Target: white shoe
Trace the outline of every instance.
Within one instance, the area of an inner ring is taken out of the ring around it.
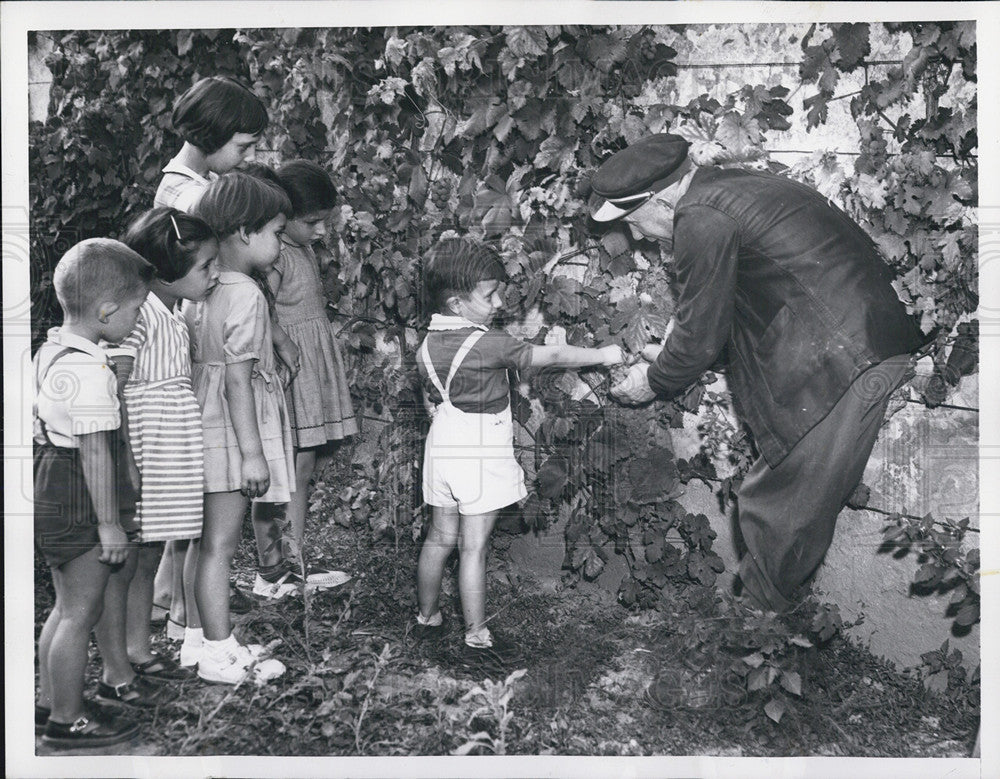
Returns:
[[[183,667],[193,667],[197,665],[202,655],[204,648],[204,643],[186,639],[181,646],[179,656],[179,664]]]
[[[299,590],[298,585],[293,581],[291,572],[287,572],[275,582],[270,582],[264,579],[259,573],[256,575],[253,590],[253,594],[257,596],[274,600],[279,600],[287,595],[294,594]]]
[[[198,676],[205,681],[227,684],[237,684],[251,676],[256,683],[262,684],[280,677],[286,669],[283,663],[275,659],[258,660],[257,656],[247,647],[238,643],[231,635],[228,640],[220,645],[210,646],[206,644],[198,661]]]
[[[306,581],[308,587],[318,589],[331,589],[342,585],[350,581],[352,577],[345,572],[334,570],[312,570],[307,572]]]

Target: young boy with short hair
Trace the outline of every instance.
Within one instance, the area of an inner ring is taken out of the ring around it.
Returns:
[[[38,643],[40,698],[36,706],[36,726],[44,727],[43,742],[57,748],[96,747],[128,740],[139,734],[135,723],[89,716],[84,707],[83,690],[90,632],[101,619],[106,587],[114,569],[121,570],[130,555],[126,531],[134,528],[134,491],[124,460],[115,372],[98,341],[121,342],[134,327],[154,269],[123,243],[96,237],[73,246],[55,267],[53,284],[65,317],[61,327],[53,328],[35,356],[34,455],[34,534],[36,546],[49,564],[56,594],[55,605],[41,632]]]
[[[497,253],[468,239],[444,239],[433,248],[424,272],[424,291],[433,312],[427,335],[418,350],[418,363],[427,405],[433,419],[426,443],[423,465],[423,496],[432,509],[432,522],[419,559],[417,577],[419,611],[415,633],[421,638],[438,638],[444,631],[439,601],[446,560],[457,544],[459,551],[459,589],[465,624],[464,662],[501,668],[511,660],[516,650],[488,629],[485,614],[486,558],[489,537],[500,509],[527,497],[523,471],[515,458],[507,370],[549,366],[569,368],[619,365],[625,360],[621,347],[534,346],[488,326],[502,305],[503,284],[508,276]]]

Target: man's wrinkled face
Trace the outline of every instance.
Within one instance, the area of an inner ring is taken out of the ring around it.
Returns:
[[[638,240],[647,239],[672,243],[674,212],[673,207],[661,192],[654,196],[646,203],[634,211],[622,217],[622,221],[626,223],[634,239]]]

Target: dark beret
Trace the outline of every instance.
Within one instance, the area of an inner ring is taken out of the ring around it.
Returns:
[[[591,216],[596,222],[610,221],[621,217],[640,207],[654,195],[670,185],[687,157],[688,142],[679,135],[661,133],[642,138],[625,149],[614,154],[601,165],[591,179],[592,195],[589,205]]]

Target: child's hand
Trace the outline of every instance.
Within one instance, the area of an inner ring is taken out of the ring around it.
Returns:
[[[648,363],[641,362],[631,367],[625,379],[610,388],[610,394],[621,403],[628,405],[637,405],[648,402],[654,399],[656,395],[649,385],[647,374],[649,367]]]
[[[99,523],[98,531],[101,547],[100,562],[109,565],[117,565],[126,561],[130,550],[129,542],[126,534],[119,524]]]
[[[610,367],[623,364],[626,358],[624,353],[621,347],[616,344],[598,348],[602,356],[602,365],[606,367]]]
[[[285,339],[281,344],[276,346],[276,354],[289,370],[289,382],[298,374],[300,368],[299,357],[299,348],[289,339]]]
[[[241,493],[250,498],[258,497],[266,493],[269,487],[269,470],[265,459],[261,453],[243,459],[242,466],[242,476]]]

